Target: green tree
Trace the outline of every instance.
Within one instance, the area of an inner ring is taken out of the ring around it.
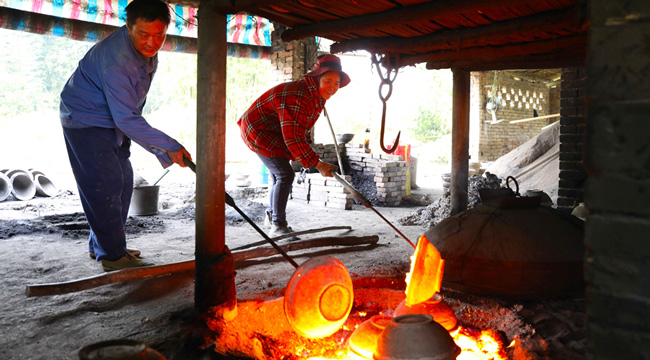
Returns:
[[[453,92],[451,75],[451,71],[429,71],[426,74],[427,81],[426,98],[419,99],[418,113],[413,121],[411,129],[414,138],[422,142],[435,141],[440,138],[451,133],[452,99],[452,92]]]

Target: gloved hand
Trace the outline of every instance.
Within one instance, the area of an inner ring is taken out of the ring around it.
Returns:
[[[324,162],[323,162],[319,160],[318,164],[315,167],[323,177],[334,177],[330,173],[330,171],[334,170],[338,170],[338,167],[335,165]]]
[[[167,151],[167,153],[172,161],[172,162],[177,164],[182,167],[186,167],[186,166],[183,160],[184,156],[191,160],[192,160],[192,158],[188,151],[184,148],[181,149],[177,151]]]

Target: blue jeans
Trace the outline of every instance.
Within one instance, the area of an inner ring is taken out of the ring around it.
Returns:
[[[280,157],[272,158],[267,157],[257,154],[271,174],[273,183],[270,192],[270,203],[267,211],[272,212],[272,220],[275,225],[287,226],[286,215],[286,209],[295,174],[289,159]]]
[[[133,189],[133,170],[129,159],[130,155],[130,139],[125,137],[121,146],[117,145],[117,137],[114,129],[94,127],[75,129],[67,128],[63,129],[70,162],[77,184],[82,206],[91,230],[89,238],[89,252],[94,252],[98,261],[102,259],[111,260],[116,260],[126,254],[125,226]]]

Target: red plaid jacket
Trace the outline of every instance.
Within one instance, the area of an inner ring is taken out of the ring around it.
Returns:
[[[305,167],[315,166],[320,158],[313,150],[308,142],[308,133],[313,127],[324,107],[325,100],[320,96],[316,79],[310,76],[297,81],[280,84],[270,89],[254,102],[238,121],[242,138],[249,148],[257,154],[267,157],[283,157],[300,162]]]

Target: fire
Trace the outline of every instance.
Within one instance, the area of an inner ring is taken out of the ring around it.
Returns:
[[[499,334],[491,330],[471,330],[462,326],[450,333],[456,344],[461,348],[461,352],[455,360],[508,360],[506,350]],[[365,360],[370,359],[348,352],[342,351],[338,351],[335,357],[325,357],[321,356],[307,357],[306,360]],[[514,341],[509,346],[513,345]]]
[[[491,330],[475,331],[461,327],[451,333],[453,340],[462,350],[461,354],[457,358],[457,360],[507,360],[508,358],[502,343],[499,339],[498,334]]]

